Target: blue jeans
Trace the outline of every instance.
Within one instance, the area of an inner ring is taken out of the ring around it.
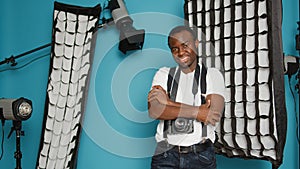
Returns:
[[[213,146],[208,147],[208,148],[201,152],[193,151],[186,153],[179,153],[177,149],[170,149],[163,152],[161,152],[157,154],[152,157],[151,168],[152,169],[216,169],[216,157]]]

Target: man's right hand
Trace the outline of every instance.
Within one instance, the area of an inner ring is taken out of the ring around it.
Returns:
[[[155,86],[153,86],[151,91],[149,92],[148,97],[148,102],[153,102],[151,101],[157,100],[160,104],[165,105],[167,105],[169,100],[169,95],[168,97],[167,93],[161,86],[157,85]]]

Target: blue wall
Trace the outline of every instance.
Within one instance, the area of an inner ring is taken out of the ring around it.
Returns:
[[[153,151],[155,127],[157,122],[147,117],[146,97],[153,76],[158,67],[174,64],[167,48],[166,35],[173,26],[182,23],[184,0],[125,0],[127,8],[133,19],[135,28],[142,28],[146,30],[145,42],[143,50],[130,52],[125,56],[117,50],[119,31],[113,26],[98,31],[97,45],[93,64],[87,105],[78,157],[78,169],[106,168],[111,169],[121,168],[128,169],[139,169],[150,168],[150,155]],[[0,97],[8,98],[27,97],[33,101],[34,109],[32,117],[28,120],[23,122],[23,129],[26,135],[21,138],[21,146],[23,155],[22,162],[22,168],[27,169],[34,168],[36,162],[42,124],[50,58],[50,49],[48,48],[18,60],[17,70],[6,70],[11,67],[4,65],[0,66]],[[16,55],[45,44],[50,43],[51,39],[52,16],[53,10],[53,0],[44,1],[32,0],[21,1],[13,0],[1,0],[0,5],[0,61],[12,55]],[[287,169],[298,168],[299,164],[298,145],[296,139],[295,109],[298,105],[298,100],[294,102],[287,77],[285,77],[286,99],[288,114],[288,132],[283,163],[280,169]],[[298,7],[298,0],[283,0],[283,45],[285,54],[298,55],[295,49],[295,37],[297,33]],[[222,156],[218,156],[218,169],[234,169],[271,168],[270,162],[259,160],[230,159]],[[10,121],[6,121],[5,128],[4,156],[0,162],[0,169],[15,168],[15,160],[13,156],[15,149],[15,134],[10,139],[6,138],[12,125]],[[99,3],[103,4],[104,0],[61,0],[60,2],[76,5],[87,6],[93,6]],[[291,87],[294,92],[296,82],[293,78],[291,82]]]

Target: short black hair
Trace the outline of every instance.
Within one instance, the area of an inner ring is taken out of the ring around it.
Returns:
[[[173,36],[175,34],[185,30],[189,32],[190,32],[193,37],[194,40],[198,39],[197,38],[196,32],[193,30],[188,26],[183,25],[177,26],[173,28],[170,32],[168,36],[168,45],[170,48],[170,42],[169,44],[171,36]]]

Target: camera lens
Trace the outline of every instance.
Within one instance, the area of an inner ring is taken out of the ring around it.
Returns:
[[[175,124],[174,124],[177,131],[185,131],[188,126],[188,120],[183,118],[178,118],[175,120]]]

